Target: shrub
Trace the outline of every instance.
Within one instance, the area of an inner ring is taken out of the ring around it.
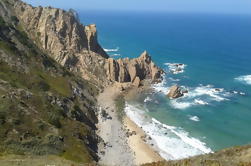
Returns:
[[[4,26],[5,24],[5,23],[4,19],[0,16],[0,26]]]
[[[11,16],[11,20],[16,26],[19,22],[19,19],[15,16]]]
[[[49,91],[50,89],[50,85],[49,85],[44,81],[40,81],[38,84],[39,89],[43,90],[44,91]]]

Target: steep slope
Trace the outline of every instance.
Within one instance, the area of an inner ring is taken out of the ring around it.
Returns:
[[[96,128],[95,124],[97,121],[95,113],[96,111],[96,101],[95,96],[98,91],[93,85],[71,73],[45,54],[42,50],[35,46],[24,31],[17,17],[13,15],[12,4],[7,1],[0,0],[0,104],[0,157],[3,158],[10,154],[31,156],[38,155],[53,155],[79,162],[91,162],[98,159],[96,154],[98,138],[95,133]]]
[[[33,7],[18,0],[10,0],[9,2],[13,4],[14,8],[13,9],[30,38],[34,40],[39,47],[44,50],[55,60],[72,71],[80,73],[82,77],[91,81],[100,87],[104,85],[105,86],[116,81],[121,82],[133,82],[137,76],[142,80],[148,78],[155,80],[159,79],[162,70],[155,66],[148,54],[145,52],[140,58],[129,60],[130,59],[116,60],[110,58],[100,46],[97,39],[97,32],[95,24],[85,26],[80,23],[76,17],[74,12],[71,10],[67,12],[63,10],[47,7],[44,8],[40,7]]]

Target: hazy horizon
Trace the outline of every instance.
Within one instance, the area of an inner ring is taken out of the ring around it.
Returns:
[[[156,1],[148,0],[138,0],[136,3],[132,0],[124,1],[104,0],[106,1],[88,0],[73,0],[69,1],[63,0],[54,1],[48,0],[23,0],[26,2],[35,6],[50,6],[54,7],[67,9],[72,8],[80,11],[83,10],[89,10],[112,11],[127,11],[150,12],[164,12],[187,13],[195,13],[230,14],[251,14],[251,1],[243,0],[220,0],[222,1],[214,0],[190,0],[189,2],[186,0],[179,0],[175,1],[171,0],[154,0]]]

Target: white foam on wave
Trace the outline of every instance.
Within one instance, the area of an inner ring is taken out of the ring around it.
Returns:
[[[227,91],[226,91],[222,88],[216,88],[212,85],[205,85],[199,84],[199,86],[197,87],[188,87],[180,86],[184,89],[188,90],[188,93],[185,93],[183,97],[176,99],[171,100],[170,103],[171,106],[176,109],[186,109],[192,106],[204,105],[208,105],[216,101],[216,102],[220,102],[230,100],[227,98],[231,96],[234,94]],[[159,83],[152,86],[153,88],[157,92],[163,93],[164,95],[168,94],[170,88],[172,84],[176,84],[177,81],[181,81],[178,79],[173,79],[169,74],[167,78],[165,74],[163,76],[163,81]],[[165,65],[167,65],[171,67],[175,67],[179,66],[184,69],[186,65],[185,64],[173,63],[165,63]]]
[[[174,74],[178,74],[183,73],[185,68],[187,65],[179,63],[163,63],[168,66],[170,72]]]
[[[104,47],[104,51],[109,52],[118,52],[119,51],[119,47],[118,47],[114,49],[105,49]]]
[[[109,56],[115,57],[113,56],[121,56],[121,54],[113,54]]]
[[[194,102],[196,104],[203,105],[207,105],[210,104],[204,101],[199,99],[195,99]]]
[[[212,85],[208,85],[204,86],[202,85],[198,87],[197,87],[191,91],[190,92],[187,96],[191,98],[192,98],[205,95],[206,95],[207,97],[208,95],[211,100],[217,101],[219,102],[224,100],[228,100],[228,99],[221,96],[229,96],[229,94],[228,93],[224,93],[224,89],[222,88],[213,88],[213,86]]]
[[[196,122],[200,121],[199,117],[197,116],[189,116],[189,119]]]
[[[154,84],[153,83],[152,87],[156,92],[160,92],[166,94],[168,93],[169,89],[169,87],[167,85],[167,80],[165,79],[167,79],[165,74],[162,75],[163,79],[160,83]]]
[[[251,85],[251,75],[243,75],[245,76],[240,76],[236,78],[235,79],[246,84]]]
[[[186,109],[192,106],[201,105],[208,105],[212,102],[219,102],[229,100],[227,97],[230,97],[231,95],[232,94],[226,91],[222,88],[214,88],[214,86],[212,85],[205,85],[207,86],[200,85],[199,87],[193,88],[186,88],[184,89],[188,89],[188,93],[184,94],[184,96],[180,98],[171,100],[170,103],[173,108],[178,109]]]
[[[170,126],[165,124],[160,123],[159,121],[153,118],[148,117],[142,109],[135,106],[130,105],[126,103],[125,111],[128,117],[144,130],[146,134],[150,136],[151,137],[154,144],[154,148],[159,152],[162,157],[168,160],[173,160],[180,159],[200,154],[213,152],[212,151],[212,150],[206,146],[206,144],[198,139],[189,136],[189,133],[180,128],[174,126]]]
[[[180,79],[175,79],[171,77],[167,78],[171,81],[176,82],[180,81]]]
[[[178,109],[185,109],[193,105],[193,103],[191,102],[180,102],[176,99],[172,100],[171,99],[170,103],[173,108]]]
[[[152,101],[152,99],[148,96],[144,99],[144,103]]]

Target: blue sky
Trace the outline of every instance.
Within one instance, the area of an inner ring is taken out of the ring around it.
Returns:
[[[72,8],[79,10],[122,10],[145,11],[149,11],[172,12],[192,12],[218,13],[241,14],[251,14],[251,0],[23,0],[29,3],[36,6],[38,5],[47,6],[49,5],[54,7],[63,8],[67,9]]]

